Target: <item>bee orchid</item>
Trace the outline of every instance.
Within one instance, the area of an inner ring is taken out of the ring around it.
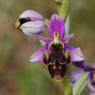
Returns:
[[[75,34],[71,34],[66,36],[65,33],[66,33],[65,29],[65,25],[64,21],[59,15],[55,14],[52,15],[48,23],[48,33],[50,37],[51,38],[46,38],[41,36],[35,35],[38,33],[42,31],[44,31],[44,27],[45,27],[43,20],[43,16],[40,15],[40,14],[33,11],[26,11],[19,17],[18,22],[19,20],[19,26],[17,22],[17,24],[22,31],[26,34],[31,35],[37,37],[37,38],[45,43],[45,45],[41,46],[38,50],[34,52],[30,58],[30,62],[32,62],[32,63],[41,61],[48,69],[50,75],[52,79],[58,80],[62,80],[64,77],[67,70],[69,64],[72,64],[87,71],[91,70],[91,68],[85,64],[85,59],[82,53],[80,48],[75,48],[66,42],[69,41],[74,35]]]
[[[87,71],[88,70],[92,69],[91,68],[87,66],[84,62],[85,59],[80,49],[81,48],[75,48],[67,43],[67,41],[71,39],[74,35],[75,34],[71,34],[67,36],[65,36],[65,27],[63,19],[59,16],[55,14],[54,13],[49,21],[48,26],[48,32],[50,36],[50,38],[37,37],[41,39],[40,40],[44,41],[46,44],[43,46],[32,55],[30,59],[30,62],[35,62],[42,61],[47,67],[52,78],[58,80],[59,80],[63,79],[66,71],[68,67],[68,64],[71,63],[76,66],[80,68],[82,68]]]

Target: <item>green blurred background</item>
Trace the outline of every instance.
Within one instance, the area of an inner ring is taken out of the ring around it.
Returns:
[[[46,68],[41,64],[37,63],[38,64],[30,64],[29,59],[29,58],[34,50],[38,49],[40,44],[38,40],[36,38],[27,36],[17,30],[14,25],[16,20],[21,13],[25,10],[30,9],[37,11],[47,18],[50,18],[51,14],[57,12],[56,9],[56,5],[54,1],[55,0],[0,0],[0,95],[59,95],[54,84],[53,83],[50,78]],[[77,47],[77,46],[81,47],[86,59],[86,62],[90,64],[95,62],[95,14],[95,0],[70,0],[70,7],[71,23],[71,27],[70,32],[75,34],[75,37],[69,42],[72,44]],[[86,95],[87,90],[86,89],[82,95]]]

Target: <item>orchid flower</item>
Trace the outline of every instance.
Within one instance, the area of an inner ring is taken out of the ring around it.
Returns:
[[[82,73],[86,71],[89,72],[88,81],[88,87],[90,95],[95,95],[95,90],[94,86],[95,84],[94,79],[95,69],[91,67],[90,67],[85,63],[85,59],[80,48],[76,48],[71,45],[67,43],[70,39],[74,37],[74,34],[66,35],[66,27],[64,21],[61,16],[57,15],[58,14],[53,14],[50,19],[48,23],[48,33],[50,37],[48,38],[41,36],[37,35],[40,33],[44,31],[45,31],[45,26],[44,19],[42,15],[34,11],[30,10],[23,12],[19,17],[19,18],[16,23],[16,26],[26,34],[31,36],[35,36],[37,38],[41,41],[44,42],[44,45],[39,48],[39,49],[34,52],[30,58],[30,62],[34,63],[39,61],[43,63],[47,68],[52,79],[58,80],[62,80],[64,77],[67,70],[69,64],[72,64],[77,67],[82,69],[81,71],[77,71],[71,72],[69,76],[70,76],[70,82],[72,87],[73,87],[76,81]]]
[[[62,79],[63,78],[68,67],[68,64],[71,63],[76,66],[80,68],[82,68],[86,71],[90,70],[91,68],[87,66],[84,62],[84,58],[85,59],[80,49],[81,48],[75,48],[69,44],[67,43],[66,42],[72,38],[75,35],[71,34],[67,36],[63,36],[65,35],[65,30],[64,23],[63,19],[59,16],[55,14],[53,14],[50,19],[48,25],[48,32],[50,36],[50,38],[44,38],[44,39],[40,37],[40,40],[44,41],[46,44],[39,49],[31,56],[30,61],[31,62],[35,62],[42,61],[47,67],[52,78],[58,80]]]
[[[85,59],[82,53],[80,48],[75,48],[71,45],[67,43],[74,35],[75,34],[72,34],[65,36],[66,31],[65,30],[65,26],[64,21],[59,15],[55,14],[52,15],[49,21],[48,26],[48,31],[50,38],[46,38],[41,36],[35,35],[38,33],[44,31],[45,27],[44,23],[43,16],[36,12],[31,10],[30,10],[23,12],[19,17],[19,18],[16,24],[18,27],[20,29],[26,34],[28,35],[37,37],[37,38],[45,43],[46,44],[42,46],[36,51],[34,53],[31,57],[30,60],[30,62],[37,62],[42,61],[47,67],[52,78],[58,80],[63,79],[66,71],[70,63],[76,66],[77,67],[84,69],[86,71],[90,71],[91,69],[90,67],[85,64]]]
[[[94,68],[92,69],[89,71],[88,70],[89,74],[87,78],[87,82],[88,81],[87,83],[89,92],[89,95],[95,95],[95,69]],[[70,76],[70,83],[72,87],[74,87],[76,82],[76,81],[84,71],[82,70],[78,71],[75,71],[71,72],[69,76]]]

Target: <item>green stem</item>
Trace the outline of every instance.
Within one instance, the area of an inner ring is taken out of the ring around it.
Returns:
[[[70,25],[70,21],[69,8],[69,0],[56,0],[57,7],[59,15],[62,17],[65,23],[65,35],[66,37],[69,33],[70,29],[69,23]]]
[[[45,26],[47,27],[48,25],[48,19],[44,19]]]
[[[55,88],[55,92],[56,90],[57,95],[65,95],[64,92],[63,87],[62,83],[63,85],[63,81],[53,81],[54,86]]]
[[[59,95],[72,95],[71,87],[70,84],[68,76],[68,74],[67,72],[63,80],[58,80],[60,81],[53,80],[54,86],[55,84],[56,91],[58,94]]]
[[[56,0],[58,11],[59,15],[63,17],[64,21],[66,21],[68,15],[69,5],[69,0]]]

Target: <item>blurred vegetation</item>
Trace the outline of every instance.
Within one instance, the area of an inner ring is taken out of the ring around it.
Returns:
[[[14,26],[14,24],[19,15],[25,10],[30,9],[37,11],[43,15],[43,16],[48,18],[50,17],[52,13],[56,13],[56,5],[54,1],[55,0],[10,0],[4,1],[6,0],[0,0],[0,95],[59,95],[57,91],[56,92],[56,88],[52,82],[46,69],[43,65],[38,63],[36,64],[30,64],[29,59],[33,51],[39,48],[39,41],[33,37],[29,37],[18,31]],[[77,46],[81,47],[86,59],[86,62],[90,64],[89,65],[95,61],[95,13],[94,6],[95,8],[95,0],[70,0],[70,4],[71,24],[71,33],[75,33],[75,37],[69,42],[72,44],[77,47]],[[86,93],[82,95],[87,95]],[[38,41],[38,44],[34,44],[37,43]],[[86,91],[87,90],[83,91],[86,92]]]

